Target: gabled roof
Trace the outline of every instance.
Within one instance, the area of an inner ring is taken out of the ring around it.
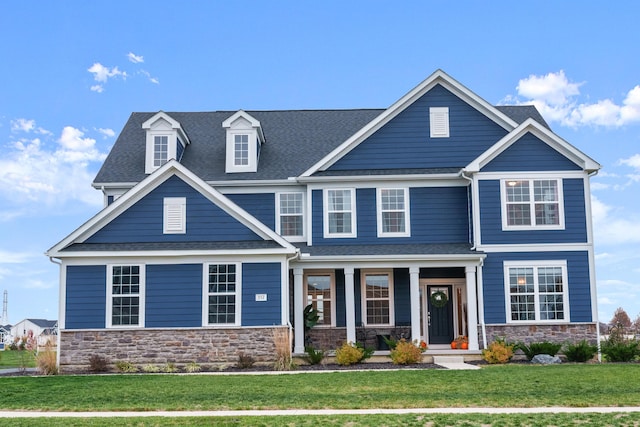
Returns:
[[[50,249],[45,255],[52,257],[87,256],[88,247],[97,248],[97,246],[87,246],[84,241],[140,200],[172,176],[177,176],[198,191],[204,196],[264,240],[276,242],[277,248],[267,248],[270,253],[280,253],[295,254],[297,249],[284,239],[212,187],[175,160],[171,160],[141,182]],[[160,250],[174,251],[178,248],[165,248],[159,243],[157,247],[140,247],[131,250],[143,251]],[[118,247],[110,250],[119,251]],[[189,249],[186,245],[183,249]],[[79,248],[75,252],[73,248]]]
[[[465,167],[464,171],[470,173],[478,172],[510,146],[521,138],[525,134],[530,133],[534,135],[570,160],[578,165],[584,170],[588,172],[596,171],[602,168],[600,164],[554,133],[534,119],[528,119],[521,124]]]
[[[440,69],[430,76],[348,139],[300,175],[308,176],[328,168],[407,108],[437,85],[441,85],[445,88],[476,109],[505,129],[509,131],[517,126],[517,122],[498,109],[491,105]]]
[[[147,120],[142,124],[142,128],[146,130],[151,129],[152,125],[159,120],[163,120],[167,122],[171,127],[177,131],[181,139],[185,145],[191,144],[188,136],[182,127],[180,123],[168,114],[162,111],[160,111]]]

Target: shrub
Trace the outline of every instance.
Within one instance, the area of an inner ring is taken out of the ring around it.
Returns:
[[[147,364],[142,367],[143,372],[150,373],[156,373],[160,372],[160,367],[156,365],[151,364]]]
[[[254,365],[255,361],[255,359],[250,355],[246,355],[242,352],[238,352],[238,361],[236,365],[238,368],[242,369],[246,369],[250,368]]]
[[[95,354],[89,357],[89,370],[92,372],[106,372],[107,370],[108,363],[107,359],[99,355]]]
[[[611,339],[605,340],[601,343],[601,350],[607,361],[612,362],[629,362],[635,360],[640,354],[639,342],[635,339],[627,340],[613,340]]]
[[[560,350],[563,344],[552,343],[552,342],[545,341],[543,342],[533,342],[528,345],[524,343],[517,343],[514,348],[522,350],[529,361],[532,360],[535,355],[542,354],[547,354],[551,356],[555,356]]]
[[[344,343],[341,347],[336,350],[336,362],[341,365],[346,366],[359,363],[365,359],[365,352],[363,348],[352,343]]]
[[[138,370],[136,366],[130,362],[126,361],[117,361],[115,364],[117,370],[122,373],[134,373]]]
[[[323,350],[317,350],[310,346],[306,346],[305,351],[306,355],[304,356],[304,360],[308,362],[309,364],[314,365],[321,363],[327,353]]]
[[[201,366],[195,362],[189,362],[185,367],[185,371],[189,373],[193,373],[200,372],[201,370]]]
[[[274,369],[280,371],[290,370],[293,366],[291,354],[291,347],[289,330],[285,329],[275,329],[273,332],[273,338],[276,355],[276,360],[274,364]]]
[[[411,364],[420,362],[422,359],[422,353],[426,348],[426,343],[423,348],[422,343],[418,344],[417,342],[411,342],[404,339],[399,340],[401,341],[397,341],[395,348],[390,352],[390,356],[394,364],[403,365]]]
[[[569,362],[585,362],[592,359],[597,352],[597,346],[589,344],[586,340],[583,340],[578,343],[571,344],[567,344],[564,349],[563,352]]]
[[[508,344],[502,339],[496,339],[487,348],[482,350],[482,355],[484,360],[491,364],[503,364],[509,362],[513,356],[514,344]]]
[[[38,353],[36,357],[36,361],[39,371],[44,375],[57,375],[58,373],[57,358],[56,353],[53,349],[53,345],[51,343],[47,343],[45,350]]]
[[[177,367],[176,367],[175,363],[171,362],[167,362],[164,366],[162,370],[166,373],[174,373],[178,371]]]

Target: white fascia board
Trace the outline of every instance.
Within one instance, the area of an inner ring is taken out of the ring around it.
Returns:
[[[516,127],[517,123],[463,85],[441,70],[438,70],[401,98],[330,153],[302,174],[301,177],[307,177],[321,170],[327,169],[359,144],[378,130],[411,105],[418,99],[438,84],[444,87],[484,114],[499,125],[509,131]]]
[[[171,259],[173,264],[177,258],[192,257],[206,258],[209,257],[231,257],[231,259],[238,259],[238,257],[255,256],[267,256],[271,255],[286,256],[296,252],[285,248],[277,248],[275,249],[253,249],[231,250],[227,249],[223,250],[163,250],[141,251],[64,251],[54,256],[57,258],[99,258],[103,259],[110,258],[131,258],[136,257],[148,263],[153,258],[154,264],[157,260],[154,258],[164,258]]]
[[[340,176],[320,177],[322,176],[305,177],[301,177],[297,180],[301,183],[312,185],[333,184],[337,182],[344,183],[362,183],[364,187],[373,182],[408,182],[419,183],[420,186],[430,181],[437,182],[438,185],[467,185],[467,182],[460,179],[460,171],[455,173],[439,174],[419,174],[397,175]],[[457,184],[460,180],[461,184]]]
[[[186,145],[190,144],[190,140],[182,128],[180,123],[174,119],[168,114],[162,111],[160,111],[153,116],[142,124],[142,128],[146,130],[151,129],[151,126],[158,120],[162,119],[168,122],[172,128],[177,132],[181,139]]]
[[[198,177],[177,161],[172,159],[119,198],[82,225],[68,236],[46,252],[48,256],[59,257],[61,249],[75,242],[81,242],[87,238],[123,212],[134,203],[142,198],[174,175],[178,176],[226,212],[265,240],[273,240],[294,254],[297,249],[288,242],[205,182]]]
[[[291,268],[312,269],[328,269],[343,268],[366,269],[405,268],[437,268],[460,267],[477,267],[483,264],[484,259],[477,256],[475,258],[459,259],[445,259],[421,260],[407,259],[395,260],[389,259],[379,260],[363,259],[365,260],[353,259],[338,259],[333,258],[327,259],[319,259],[315,258],[309,259],[299,259],[291,263]]]
[[[472,261],[478,261],[486,258],[486,254],[450,254],[446,255],[436,254],[432,255],[418,254],[381,255],[358,255],[312,256],[307,253],[302,253],[300,258],[295,262],[315,262],[320,261],[343,262],[390,261],[396,262],[401,261],[430,261],[449,262]]]
[[[588,171],[596,171],[600,169],[601,165],[550,130],[533,119],[529,118],[483,153],[465,167],[465,171],[471,173],[478,172],[513,144],[522,138],[525,134],[530,133],[535,136],[579,166]]]
[[[525,245],[517,244],[493,244],[481,245],[477,247],[477,250],[487,253],[494,253],[507,252],[511,253],[518,252],[551,252],[549,253],[572,251],[587,251],[592,250],[593,245],[588,243],[546,243],[542,244],[529,244]]]

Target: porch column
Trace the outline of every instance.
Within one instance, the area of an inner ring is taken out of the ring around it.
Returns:
[[[354,268],[344,268],[345,282],[345,296],[346,316],[346,320],[347,342],[356,342],[356,333],[355,310],[354,274]]]
[[[294,332],[294,353],[299,354],[304,353],[304,319],[303,315],[304,309],[303,275],[303,268],[293,268],[294,278],[294,321],[295,325]]]
[[[478,337],[478,327],[476,281],[476,266],[466,267],[465,271],[466,275],[466,286],[467,308],[468,341],[469,345],[469,350],[479,350]]]
[[[409,269],[410,277],[410,299],[411,321],[411,339],[419,342],[421,338],[420,332],[421,328],[420,321],[420,308],[419,285],[419,267],[412,267]]]

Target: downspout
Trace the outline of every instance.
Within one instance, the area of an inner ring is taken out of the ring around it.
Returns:
[[[477,295],[476,295],[478,306],[478,321],[481,328],[483,348],[487,348],[486,327],[484,317],[483,279],[482,271],[483,263],[483,259],[481,259],[477,271],[476,281]],[[476,234],[473,231],[472,203],[472,197],[473,179],[464,174],[464,169],[460,171],[460,177],[470,182],[467,192],[468,218],[469,218],[469,243],[472,244],[470,250],[475,250],[476,248],[475,238]]]
[[[62,314],[59,312],[58,317],[58,323],[57,340],[56,363],[57,369],[60,370],[60,357],[61,341],[60,322],[60,318]],[[57,260],[53,257],[49,256],[49,261],[59,266],[59,278],[60,276],[60,270],[62,266],[62,262],[59,260]],[[61,294],[59,298],[62,298]],[[60,306],[58,310],[60,311]]]
[[[593,279],[596,284],[594,287],[595,313],[596,330],[597,344],[597,354],[598,362],[602,363],[601,338],[599,316],[599,311],[597,303],[598,300],[597,295],[597,284],[595,274],[595,242],[592,242],[593,248],[592,247],[593,255],[593,272],[594,276]],[[590,213],[590,217],[589,226],[591,229],[591,236],[594,237],[593,230],[593,222],[591,212]],[[596,176],[599,170],[594,170],[588,174],[589,181],[592,176]],[[589,190],[589,197],[591,197],[591,194]],[[591,202],[589,202],[589,206],[591,206]]]

